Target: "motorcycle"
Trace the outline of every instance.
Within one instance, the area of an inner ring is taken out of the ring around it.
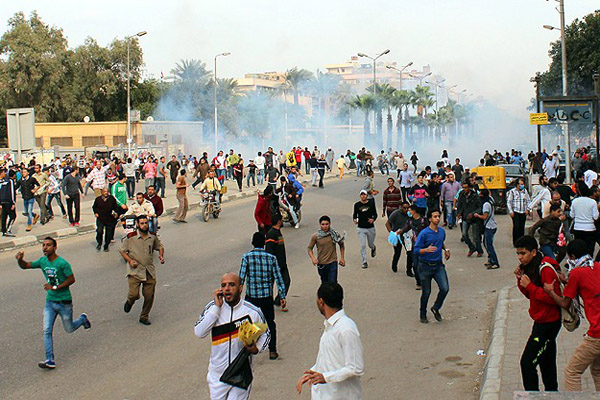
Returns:
[[[215,219],[219,217],[220,211],[219,206],[216,200],[217,193],[213,192],[201,192],[201,200],[200,205],[202,218],[207,223],[211,214]]]
[[[286,197],[285,193],[279,193],[279,210],[282,217],[283,223],[289,223],[292,227],[300,223],[302,215],[300,210],[294,210],[292,206],[289,203]],[[295,223],[290,211],[291,210],[295,213],[297,221]]]

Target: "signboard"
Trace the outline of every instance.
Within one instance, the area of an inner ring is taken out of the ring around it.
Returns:
[[[19,152],[32,149],[36,147],[35,138],[35,123],[34,108],[19,108],[17,109],[7,109],[7,125],[9,146],[10,150]]]
[[[565,123],[594,123],[593,108],[593,101],[543,101],[542,106],[543,110],[548,114],[548,121],[550,124]]]
[[[546,125],[549,123],[548,120],[548,114],[546,113],[530,113],[530,125]]]
[[[135,109],[130,111],[130,121],[132,122],[136,122],[140,121],[140,110],[135,110]]]

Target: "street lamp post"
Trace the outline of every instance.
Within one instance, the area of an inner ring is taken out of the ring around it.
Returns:
[[[560,16],[561,49],[562,79],[562,92],[563,96],[568,96],[567,77],[567,61],[566,50],[565,27],[564,0],[555,0],[559,3],[558,12]],[[565,163],[567,179],[567,182],[571,182],[571,164],[570,160],[571,156],[570,145],[570,135],[568,121],[563,124],[563,128],[566,144],[566,158]],[[552,30],[556,29],[555,27],[548,25],[542,26],[546,29]]]
[[[218,114],[217,93],[217,87],[218,83],[217,74],[217,58],[220,56],[229,56],[230,54],[229,52],[226,52],[218,54],[214,57],[214,153],[216,157],[218,150]]]
[[[131,130],[130,101],[130,42],[132,38],[136,37],[140,37],[145,35],[148,33],[145,31],[140,31],[134,35],[128,36],[125,38],[127,46],[127,135],[128,153],[128,157],[131,157],[131,145],[132,143]]]
[[[393,66],[386,66],[386,68],[399,72],[399,90],[402,90],[402,74],[405,69],[413,65],[413,62],[411,61],[406,65],[399,69]]]
[[[449,96],[449,92],[454,88],[458,86],[459,85],[454,85],[450,87],[445,87],[440,85],[440,86],[442,89],[446,89],[446,105],[448,104]]]
[[[441,87],[441,83],[445,82],[446,80],[447,79],[442,79],[442,80],[434,82],[424,81],[429,84],[433,84],[435,87],[436,91],[435,96],[436,94],[436,103],[435,108],[436,106],[436,113],[438,110],[438,88]]]
[[[420,77],[417,76],[409,73],[409,77],[410,76],[419,80],[419,86],[422,86],[422,81],[427,77],[433,74],[430,72]]]
[[[373,62],[373,91],[375,100],[377,100],[377,96],[376,75],[376,60],[385,55],[391,52],[387,49],[375,57],[371,57],[363,53],[360,53],[356,54],[360,57],[370,58]],[[377,124],[376,123],[376,111],[374,108],[374,115],[373,119],[374,123],[374,127],[373,134],[375,134]],[[374,107],[377,108],[377,106]]]

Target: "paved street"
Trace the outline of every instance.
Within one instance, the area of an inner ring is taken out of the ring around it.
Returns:
[[[55,349],[58,367],[53,371],[41,371],[36,364],[44,358],[42,335],[43,279],[39,271],[20,271],[14,259],[14,252],[0,253],[0,332],[0,399],[90,398],[164,399],[169,398],[207,398],[206,374],[210,342],[196,338],[193,333],[194,324],[225,271],[238,271],[240,256],[250,248],[250,238],[254,229],[254,198],[227,204],[219,219],[201,222],[197,213],[190,214],[187,225],[174,225],[168,219],[162,222],[161,236],[166,248],[166,265],[159,266],[157,292],[149,328],[136,322],[141,305],[137,302],[130,315],[121,311],[126,293],[125,265],[113,246],[110,253],[95,253],[93,235],[77,236],[59,241],[58,253],[72,263],[77,282],[72,288],[75,313],[88,312],[93,324],[91,332],[79,331],[67,335],[58,322],[55,328]],[[450,231],[447,245],[453,252],[447,266],[450,282],[450,293],[442,311],[446,321],[424,325],[418,321],[418,293],[414,288],[414,281],[403,273],[393,274],[390,268],[391,252],[382,218],[377,221],[377,258],[369,263],[369,270],[361,270],[357,236],[351,220],[351,211],[362,183],[350,177],[342,181],[328,180],[324,190],[308,187],[304,199],[302,229],[284,229],[292,283],[289,300],[289,314],[277,312],[279,360],[269,361],[265,354],[255,357],[253,398],[276,399],[296,395],[294,387],[299,375],[314,363],[324,322],[314,303],[319,278],[306,253],[306,246],[321,214],[331,215],[334,228],[347,231],[347,267],[340,270],[340,282],[345,290],[345,309],[358,325],[365,350],[366,372],[363,381],[364,399],[429,398],[476,399],[483,359],[476,351],[486,348],[490,319],[498,289],[511,284],[515,258],[509,245],[508,220],[500,216],[500,230],[497,239],[502,269],[487,271],[482,265],[485,259],[467,258],[457,230]],[[27,261],[41,256],[40,246],[25,248]],[[382,189],[385,181],[378,175],[377,186]],[[298,398],[309,398],[308,392]],[[376,203],[381,207],[380,195]]]

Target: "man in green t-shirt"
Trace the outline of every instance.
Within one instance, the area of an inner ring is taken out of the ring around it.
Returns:
[[[122,212],[124,213],[128,210],[127,201],[127,193],[125,185],[126,177],[124,173],[120,173],[118,177],[118,181],[112,186],[111,191],[111,195],[117,200],[117,205],[121,207],[124,211]]]
[[[69,333],[73,332],[82,326],[87,330],[91,329],[91,324],[86,314],[82,313],[78,319],[73,321],[72,299],[69,287],[76,281],[70,265],[66,260],[56,254],[57,245],[56,240],[47,236],[42,243],[42,250],[45,256],[31,262],[24,261],[24,252],[20,251],[15,255],[20,269],[41,269],[46,280],[43,288],[47,291],[43,322],[44,342],[46,354],[46,360],[38,363],[39,368],[52,369],[56,368],[53,349],[53,328],[56,317],[60,315],[65,331]]]

